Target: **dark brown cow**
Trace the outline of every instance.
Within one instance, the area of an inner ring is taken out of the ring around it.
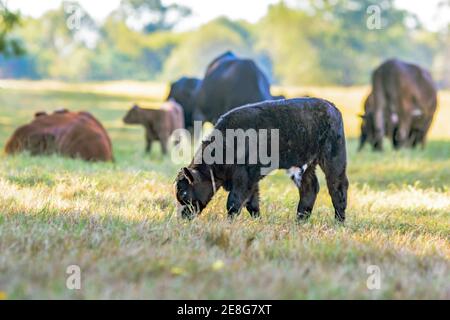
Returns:
[[[123,119],[124,123],[129,124],[139,124],[143,125],[146,131],[146,146],[145,151],[150,153],[153,140],[154,141],[160,141],[163,154],[166,154],[169,140],[173,132],[178,129],[184,128],[184,119],[182,107],[172,99],[168,99],[160,109],[144,109],[135,104],[128,112]]]
[[[92,161],[113,161],[112,147],[110,139],[107,133],[101,124],[89,112],[71,112],[67,110],[59,110],[52,114],[48,114],[44,112],[37,112],[32,122],[17,129],[7,143],[5,149],[6,154],[13,154],[27,150],[33,155],[57,153],[66,156]]]
[[[430,127],[437,105],[437,92],[430,73],[422,67],[395,59],[391,59],[385,62],[374,71],[372,77],[372,92],[368,97],[365,103],[365,111],[361,131],[360,150],[366,141],[370,142],[375,150],[382,150],[382,138],[386,136],[391,139],[395,148],[399,148],[403,146],[415,146],[420,143],[424,148],[426,135]]]

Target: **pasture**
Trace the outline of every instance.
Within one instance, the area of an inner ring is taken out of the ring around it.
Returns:
[[[245,210],[234,222],[227,221],[225,208],[226,194],[221,190],[200,217],[190,222],[177,219],[172,189],[175,175],[180,167],[161,155],[156,144],[150,156],[144,154],[144,128],[135,126],[125,126],[121,119],[133,101],[145,101],[156,106],[166,93],[165,85],[149,83],[66,84],[53,82],[0,81],[0,149],[17,126],[30,120],[36,111],[62,108],[90,111],[104,124],[113,142],[116,163],[90,163],[57,157],[32,157],[26,154],[10,157],[0,154],[0,296],[7,299],[30,298],[131,298],[278,299],[377,298],[450,299],[450,99],[450,92],[440,92],[439,105],[426,149],[393,151],[387,143],[385,153],[373,153],[367,148],[361,153],[356,152],[361,103],[369,89],[365,87],[335,88],[275,88],[276,92],[292,97],[305,94],[326,98],[334,102],[344,115],[349,159],[348,174],[350,182],[346,225],[342,226],[334,222],[334,213],[322,173],[319,174],[321,189],[311,219],[300,225],[294,222],[299,193],[283,171],[267,178],[261,184],[261,220],[252,220]],[[66,267],[75,264],[81,267],[81,290],[66,289]],[[366,284],[369,265],[377,265],[382,273],[380,290],[369,290]]]

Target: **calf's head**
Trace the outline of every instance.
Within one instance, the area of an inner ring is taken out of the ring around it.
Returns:
[[[367,141],[370,144],[374,150],[381,150],[382,146],[380,141],[376,134],[375,115],[375,110],[374,97],[372,93],[366,98],[364,105],[364,114],[360,115],[362,120],[361,127],[361,131],[360,142],[358,150],[360,151],[364,146]]]
[[[175,193],[177,201],[179,205],[179,212],[182,218],[192,219],[200,213],[206,206],[212,197],[215,191],[215,187],[213,184],[212,176],[202,174],[199,170],[185,167],[180,170],[177,176],[175,183]]]
[[[138,124],[141,122],[140,115],[140,107],[135,104],[127,113],[123,119],[123,122],[127,124]]]

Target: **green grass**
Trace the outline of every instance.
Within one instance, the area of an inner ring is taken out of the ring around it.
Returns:
[[[327,89],[322,95],[338,103],[347,125],[350,184],[346,225],[342,226],[334,222],[334,214],[322,174],[320,178],[321,189],[311,219],[300,226],[294,222],[299,193],[282,171],[262,182],[262,220],[252,220],[245,211],[232,224],[227,220],[225,210],[226,195],[222,190],[199,218],[191,222],[181,221],[176,217],[172,188],[175,175],[180,166],[163,157],[157,147],[150,156],[144,155],[143,128],[122,125],[121,119],[132,100],[128,97],[60,91],[3,89],[0,96],[0,148],[17,126],[28,121],[35,111],[65,108],[90,111],[104,123],[112,138],[116,163],[89,163],[55,156],[35,157],[24,154],[12,157],[0,156],[0,298],[264,298],[308,299],[323,298],[425,298],[450,299],[450,132],[446,131],[450,105],[441,105],[434,130],[426,150],[374,153],[368,150],[356,154],[356,113],[366,89]],[[66,267],[73,264],[79,265],[82,273],[82,290],[66,289]],[[381,290],[367,290],[368,265],[378,265],[381,270]],[[342,93],[353,90],[345,104],[341,102]],[[447,92],[443,101],[449,101]]]

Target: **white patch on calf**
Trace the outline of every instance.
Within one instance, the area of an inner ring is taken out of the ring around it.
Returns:
[[[308,166],[309,165],[305,164],[301,167],[290,167],[292,168],[288,169],[288,173],[290,177],[294,182],[299,189],[301,186],[302,177]]]

